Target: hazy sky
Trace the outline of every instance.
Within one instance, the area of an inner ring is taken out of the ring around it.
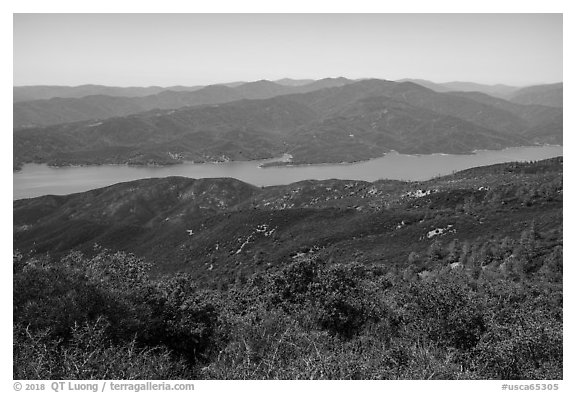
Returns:
[[[137,86],[202,85],[222,82],[285,78],[318,78],[342,76],[353,78],[373,77],[386,79],[419,78],[440,82],[455,81],[473,81],[478,83],[521,85],[558,82],[562,80],[562,14],[15,14],[14,19],[14,85],[50,84],[57,85],[101,84],[121,86]]]

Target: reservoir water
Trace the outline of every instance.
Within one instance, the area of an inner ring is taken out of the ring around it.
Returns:
[[[276,160],[215,163],[186,163],[179,165],[159,167],[140,167],[117,165],[111,165],[75,167],[50,167],[45,164],[25,164],[20,172],[13,174],[13,199],[20,199],[52,194],[61,195],[84,191],[127,181],[145,178],[177,176],[200,178],[232,177],[259,186],[285,184],[308,179],[324,180],[334,178],[373,181],[380,179],[413,180],[425,180],[468,168],[506,162],[539,160],[563,155],[562,145],[512,148],[495,151],[479,151],[474,154],[462,155],[435,154],[429,155],[406,155],[393,152],[372,160],[355,163],[290,166],[261,168],[260,164]]]

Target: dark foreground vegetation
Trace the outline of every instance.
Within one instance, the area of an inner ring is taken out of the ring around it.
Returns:
[[[387,200],[395,222],[406,213],[421,220],[416,225],[404,221],[392,229],[371,224],[378,217],[361,209],[330,210],[331,215],[343,215],[350,234],[330,233],[332,222],[318,214],[312,218],[327,227],[320,238],[316,226],[304,234],[323,247],[301,249],[304,239],[286,245],[282,226],[275,231],[276,242],[263,254],[257,239],[227,257],[215,256],[208,270],[202,259],[185,273],[158,268],[156,260],[96,245],[89,249],[50,254],[23,247],[14,254],[14,379],[526,379],[562,379],[563,310],[562,281],[562,197],[561,158],[538,163],[505,165],[470,170],[435,181],[441,191],[422,197]],[[24,209],[41,208],[42,198],[14,203]],[[364,218],[366,235],[355,232],[355,221]],[[74,212],[68,203],[68,225],[73,226]],[[478,178],[490,186],[489,193],[479,189]],[[274,248],[296,250],[291,254],[274,253]],[[430,234],[429,228],[446,228],[446,232]],[[246,211],[225,213],[246,218]],[[51,233],[53,244],[66,244]],[[471,220],[481,221],[484,227],[466,223]],[[442,190],[444,182],[458,188]],[[249,210],[260,219],[253,202]],[[465,194],[466,185],[477,194]],[[402,253],[392,246],[400,242]]]
[[[335,379],[478,379],[562,379],[562,251],[558,233],[538,234],[528,230],[519,241],[498,238],[483,244],[438,246],[404,270],[350,263],[328,263],[315,258],[297,260],[275,273],[259,273],[225,291],[198,289],[193,277],[185,274],[153,281],[148,278],[148,264],[130,255],[102,250],[93,259],[74,252],[59,261],[14,257],[14,379],[198,379],[324,378]],[[417,274],[426,267],[426,275]]]

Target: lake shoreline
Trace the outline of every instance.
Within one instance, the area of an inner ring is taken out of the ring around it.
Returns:
[[[279,157],[264,158],[249,160],[193,161],[184,160],[182,161],[148,164],[130,163],[102,163],[80,164],[53,164],[42,162],[31,162],[23,163],[18,167],[13,168],[13,174],[17,174],[21,172],[26,165],[45,165],[54,169],[102,167],[104,166],[117,167],[152,168],[166,168],[184,165],[214,165],[234,163],[261,163],[258,167],[264,169],[278,167],[295,167],[318,166],[343,165],[352,165],[369,161],[385,157],[391,154],[399,154],[405,156],[419,157],[428,156],[469,156],[484,152],[499,152],[513,149],[545,147],[563,147],[563,145],[545,144],[540,145],[514,146],[496,150],[486,149],[478,149],[470,152],[456,153],[402,153],[395,150],[391,150],[380,156],[349,161],[325,162],[297,161],[293,161],[293,156],[289,153],[284,153]],[[286,156],[290,157],[286,161]]]
[[[288,165],[262,167],[262,163],[271,162],[280,158],[264,160],[219,162],[213,163],[185,163],[181,165],[159,166],[102,165],[98,166],[51,167],[46,164],[26,164],[20,171],[13,174],[13,199],[27,198],[51,194],[62,195],[103,187],[118,183],[146,178],[158,178],[174,176],[193,178],[235,178],[241,181],[258,186],[283,185],[305,180],[322,180],[335,179],[373,181],[380,180],[423,181],[471,168],[507,162],[535,161],[564,155],[562,146],[532,146],[520,148],[511,148],[494,151],[479,151],[469,155],[453,155],[438,153],[426,155],[408,155],[395,152],[390,152],[378,158],[354,163],[310,164],[294,165],[288,161],[289,156],[281,156]]]

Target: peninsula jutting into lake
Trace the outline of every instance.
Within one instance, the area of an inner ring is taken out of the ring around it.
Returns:
[[[473,167],[513,161],[534,161],[563,155],[562,146],[539,146],[514,148],[493,151],[487,150],[468,155],[433,154],[429,155],[404,155],[396,152],[386,153],[383,157],[355,163],[325,164],[308,164],[294,165],[285,157],[259,161],[234,161],[215,163],[183,163],[179,165],[159,166],[137,166],[115,165],[59,167],[50,167],[45,164],[27,164],[18,172],[14,174],[14,184],[13,195],[14,199],[28,198],[46,195],[61,195],[85,191],[122,182],[147,178],[156,178],[174,176],[184,176],[192,178],[235,178],[259,186],[281,185],[306,180],[351,179],[369,181],[388,179],[394,180],[421,181]],[[290,166],[266,166],[267,163],[286,162]]]

